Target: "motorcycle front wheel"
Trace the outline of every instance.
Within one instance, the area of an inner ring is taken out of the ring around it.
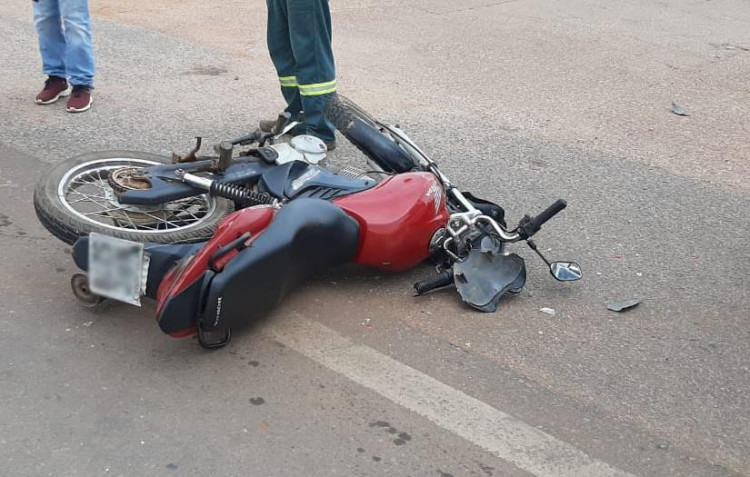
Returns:
[[[152,165],[170,163],[168,158],[152,154],[129,151],[107,151],[86,154],[68,159],[58,164],[38,183],[34,193],[34,205],[38,218],[47,230],[65,243],[72,244],[79,238],[93,232],[133,241],[171,244],[200,242],[210,239],[220,220],[233,211],[233,204],[224,199],[201,195],[152,206],[137,206],[120,203],[116,197],[119,189],[151,187],[147,179],[138,172]]]
[[[400,173],[412,170],[425,170],[420,164],[419,159],[414,157],[396,141],[379,123],[375,118],[351,100],[341,95],[336,94],[331,97],[326,108],[326,116],[336,129],[363,153],[368,157],[370,163],[381,170],[390,173]]]

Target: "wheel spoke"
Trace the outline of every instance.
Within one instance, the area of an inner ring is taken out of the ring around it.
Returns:
[[[89,201],[87,202],[93,203],[101,207],[108,207],[107,200],[105,197],[96,196],[92,196],[88,194],[85,194],[75,190],[69,191],[78,194],[82,198],[74,202],[68,202],[69,204]],[[101,202],[95,199],[99,199],[104,202]]]
[[[73,181],[71,181],[71,185],[76,184],[78,184],[84,186],[92,186],[97,187],[105,191],[106,192],[110,190],[110,188],[104,186],[99,183],[104,181],[97,180],[89,181],[83,181],[79,178],[77,178]]]

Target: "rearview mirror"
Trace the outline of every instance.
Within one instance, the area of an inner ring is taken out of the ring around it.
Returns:
[[[550,265],[550,270],[555,279],[559,281],[575,281],[580,280],[583,276],[581,268],[579,264],[572,262],[555,262]]]

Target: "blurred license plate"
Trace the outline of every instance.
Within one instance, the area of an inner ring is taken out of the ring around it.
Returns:
[[[140,298],[145,292],[149,263],[149,255],[144,253],[144,247],[142,243],[133,242],[93,233],[89,237],[89,286],[92,293],[105,297],[135,305],[140,306]]]

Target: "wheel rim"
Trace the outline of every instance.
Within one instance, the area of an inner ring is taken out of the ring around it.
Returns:
[[[147,167],[161,164],[156,161],[122,157],[117,158],[99,159],[83,163],[68,171],[61,180],[58,186],[58,198],[67,211],[77,218],[90,224],[112,230],[158,235],[164,233],[184,231],[199,227],[209,220],[217,207],[216,199],[205,194],[169,202],[155,206],[135,206],[127,204],[120,204],[114,191],[108,181],[109,175],[113,171],[127,167]]]

